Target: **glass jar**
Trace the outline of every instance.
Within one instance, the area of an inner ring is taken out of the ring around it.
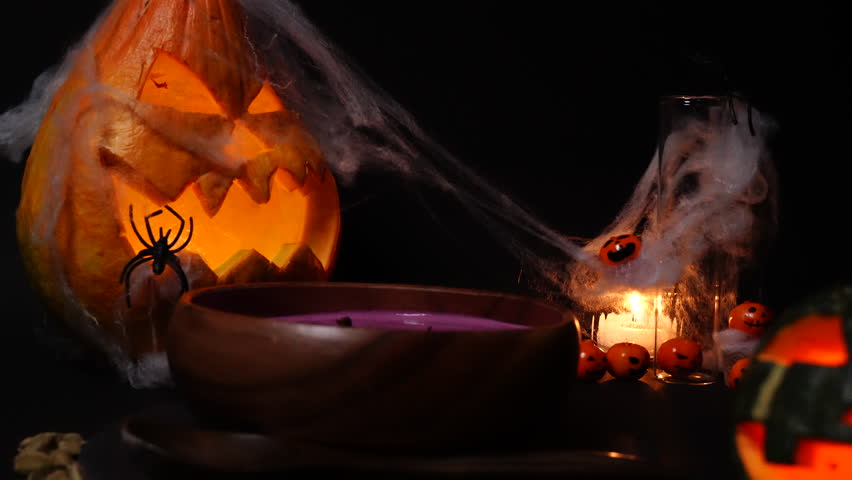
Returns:
[[[756,112],[733,96],[664,96],[660,102],[660,124],[656,158],[658,194],[656,200],[655,239],[663,245],[659,259],[662,270],[670,269],[672,284],[661,288],[659,308],[655,309],[657,329],[653,369],[657,378],[666,382],[706,384],[719,380],[748,347],[733,348],[720,342],[720,334],[727,329],[728,314],[749,292],[744,289],[744,272],[754,272],[754,262],[765,243],[774,220],[774,175]],[[673,323],[679,343],[664,344],[672,335],[666,328]],[[689,341],[695,342],[701,350],[697,358],[690,352]],[[739,338],[744,342],[754,342],[754,338]],[[748,288],[755,289],[752,276]]]

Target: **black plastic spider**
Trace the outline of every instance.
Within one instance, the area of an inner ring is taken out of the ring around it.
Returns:
[[[172,250],[183,232],[185,221],[176,211],[167,205],[164,207],[180,221],[179,231],[170,244],[168,238],[172,230],[168,229],[164,236],[162,226],[159,230],[159,239],[155,239],[150,223],[150,218],[161,214],[163,210],[158,210],[145,217],[145,224],[150,241],[150,243],[140,234],[133,219],[133,208],[130,204],[129,211],[130,222],[134,232],[145,247],[134,258],[129,261],[122,271],[119,283],[124,283],[126,287],[126,299],[128,307],[131,307],[130,292],[130,275],[135,268],[150,260],[153,261],[152,268],[154,273],[160,275],[168,264],[175,271],[181,281],[181,293],[188,290],[188,281],[175,254],[185,248],[191,240],[193,232],[193,218],[189,217],[189,233],[182,246]]]

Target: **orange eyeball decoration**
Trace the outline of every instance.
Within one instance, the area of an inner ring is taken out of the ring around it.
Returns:
[[[605,352],[591,340],[583,340],[580,345],[579,361],[577,371],[577,378],[581,380],[594,381],[600,380],[607,371],[607,360]]]
[[[747,357],[738,360],[733,364],[729,372],[728,379],[728,384],[731,388],[735,388],[739,383],[745,371],[748,367],[751,361],[752,360]]]
[[[626,342],[613,345],[609,348],[606,354],[607,364],[607,368],[610,374],[617,379],[639,379],[645,374],[650,366],[650,355],[647,349],[640,345],[633,343]]]
[[[659,367],[666,372],[675,377],[685,377],[697,370],[702,364],[703,358],[701,346],[698,342],[687,338],[677,337],[666,341],[659,347],[657,355],[657,362]]]
[[[728,318],[729,327],[736,329],[753,336],[761,336],[772,322],[774,318],[773,312],[764,305],[753,301],[745,301],[732,309]]]
[[[636,235],[630,234],[624,234],[622,235],[614,236],[608,239],[601,248],[599,252],[599,257],[604,264],[613,266],[625,263],[636,258],[639,254],[642,246],[641,241]]]

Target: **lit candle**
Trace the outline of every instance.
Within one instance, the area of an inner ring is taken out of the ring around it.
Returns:
[[[592,337],[600,347],[607,349],[616,343],[627,342],[639,344],[646,348],[653,357],[655,353],[655,346],[660,344],[671,338],[677,336],[677,321],[667,316],[662,313],[662,300],[660,295],[654,296],[644,295],[637,291],[631,291],[623,295],[621,302],[622,311],[618,313],[600,314],[596,322],[592,321]],[[655,323],[655,314],[659,315]]]

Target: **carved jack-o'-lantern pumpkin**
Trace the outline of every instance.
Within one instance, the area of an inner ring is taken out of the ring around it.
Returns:
[[[129,278],[130,308],[124,300],[122,268],[154,239],[180,230],[178,215],[150,215],[167,206],[187,221],[180,243],[190,240],[176,256],[191,288],[223,283],[284,279],[326,279],[333,264],[340,227],[339,204],[335,180],[326,169],[319,146],[267,78],[254,47],[249,42],[241,9],[236,0],[189,2],[181,0],[122,0],[115,2],[80,50],[62,87],[58,90],[38,133],[27,162],[17,220],[19,242],[27,268],[44,298],[70,325],[110,353],[117,347],[130,359],[161,350],[160,342],[169,313],[182,289],[174,268],[155,275],[147,264],[138,266]],[[141,234],[135,235],[129,212],[131,205]],[[192,237],[187,236],[192,218]]]
[[[580,342],[580,350],[577,371],[577,378],[586,381],[596,381],[601,379],[605,374],[607,370],[607,360],[605,352],[591,340],[587,339]]]
[[[607,265],[617,265],[625,263],[636,258],[640,253],[642,244],[640,239],[636,235],[630,234],[621,234],[623,235],[613,236],[606,241],[599,251],[599,257],[602,262]]]
[[[740,458],[751,479],[831,479],[852,478],[852,365],[849,360],[852,343],[852,287],[846,287],[811,298],[785,314],[763,339],[739,384],[736,392],[736,443]]]
[[[647,349],[641,345],[628,342],[623,342],[612,345],[607,351],[607,367],[610,374],[617,379],[638,379],[645,375],[650,366],[650,355]]]
[[[679,337],[675,337],[662,343],[658,349],[656,360],[659,367],[666,372],[675,377],[685,377],[692,373],[702,366],[703,354],[699,343],[691,339]]]
[[[738,385],[751,362],[751,358],[747,357],[738,360],[732,365],[729,371],[728,380],[728,384],[730,388],[734,388]]]
[[[728,323],[730,328],[736,329],[753,336],[761,336],[771,324],[774,318],[773,312],[767,307],[761,303],[750,301],[745,301],[732,309],[729,315]]]

